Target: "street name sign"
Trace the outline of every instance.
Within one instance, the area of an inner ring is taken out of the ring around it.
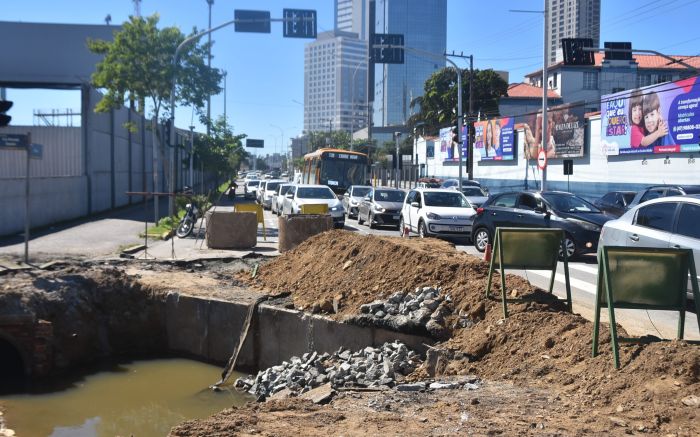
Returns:
[[[259,148],[263,148],[264,146],[264,140],[260,139],[250,139],[246,138],[246,147]]]
[[[306,38],[310,38],[315,39],[317,36],[317,14],[315,10],[287,9],[283,9],[283,37]]]
[[[372,57],[373,63],[402,64],[404,63],[404,34],[375,34],[372,43]],[[373,47],[376,46],[387,46],[386,45],[399,46],[401,47],[391,48]]]
[[[15,148],[26,148],[29,143],[29,138],[27,134],[0,134],[0,147]]]
[[[268,33],[270,33],[270,11],[244,10],[234,10],[235,28],[236,32]]]

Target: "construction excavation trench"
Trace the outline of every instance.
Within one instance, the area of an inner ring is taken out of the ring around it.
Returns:
[[[329,231],[312,238],[291,251],[269,261],[259,258],[170,263],[119,260],[95,262],[70,261],[43,269],[14,271],[0,275],[0,412],[0,435],[34,435],[20,426],[17,410],[44,405],[33,395],[41,391],[81,409],[65,387],[82,387],[98,370],[127,375],[168,375],[161,379],[145,376],[157,385],[149,391],[167,392],[171,386],[182,386],[198,406],[165,414],[158,408],[142,411],[107,427],[99,412],[90,412],[83,423],[68,423],[58,414],[46,415],[45,434],[79,428],[84,435],[142,435],[128,427],[138,422],[163,422],[156,434],[184,435],[329,435],[394,434],[423,435],[468,434],[481,435],[599,435],[603,434],[700,435],[700,347],[681,341],[624,345],[621,349],[621,370],[614,369],[607,327],[601,330],[601,355],[591,357],[592,323],[566,311],[566,306],[517,276],[507,276],[508,294],[532,300],[509,305],[510,317],[504,320],[499,300],[484,298],[488,265],[442,241],[363,236],[343,231]],[[218,389],[210,389],[233,362],[235,369]],[[134,402],[145,396],[134,389]],[[114,388],[126,382],[114,379]],[[104,397],[116,390],[107,388]]]

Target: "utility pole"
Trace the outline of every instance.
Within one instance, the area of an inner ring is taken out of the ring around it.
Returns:
[[[396,154],[395,161],[395,178],[394,176],[395,182],[395,188],[399,189],[399,152],[400,154],[399,147],[399,140],[401,136],[401,132],[396,132],[394,133],[395,139],[395,150]]]
[[[194,150],[193,146],[194,136],[194,127],[196,126],[190,126],[190,136],[189,171],[189,185],[192,190],[194,190],[193,173],[193,154]]]

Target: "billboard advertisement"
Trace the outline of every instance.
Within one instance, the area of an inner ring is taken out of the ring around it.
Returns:
[[[474,122],[474,150],[475,158],[481,161],[492,160],[514,160],[514,118],[512,117],[503,118]]]
[[[648,153],[662,154],[700,151],[700,83],[696,77],[603,96],[601,103],[601,146],[604,155],[618,155]]]
[[[460,158],[459,153],[458,145],[452,141],[452,131],[453,127],[441,128],[439,134],[440,151],[443,162],[447,163],[451,162],[458,163]],[[466,142],[467,134],[467,128],[465,124],[462,129],[461,143],[462,151],[462,157],[464,163],[468,155],[467,140]]]
[[[546,152],[547,158],[568,158],[584,156],[584,143],[585,123],[584,116],[585,112],[583,104],[573,103],[550,108],[547,113],[548,137]],[[537,159],[541,144],[542,113],[519,116],[517,121],[524,133],[524,159]]]

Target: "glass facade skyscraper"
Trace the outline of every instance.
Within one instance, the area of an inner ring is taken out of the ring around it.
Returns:
[[[445,61],[437,58],[422,56],[406,51],[404,55],[405,64],[375,64],[375,79],[373,125],[379,126],[403,125],[411,115],[410,103],[412,99],[423,95],[425,81],[435,72],[445,67]],[[376,8],[374,28],[376,33],[403,34],[405,46],[433,53],[441,58],[446,50],[447,3],[443,0],[376,0]]]

